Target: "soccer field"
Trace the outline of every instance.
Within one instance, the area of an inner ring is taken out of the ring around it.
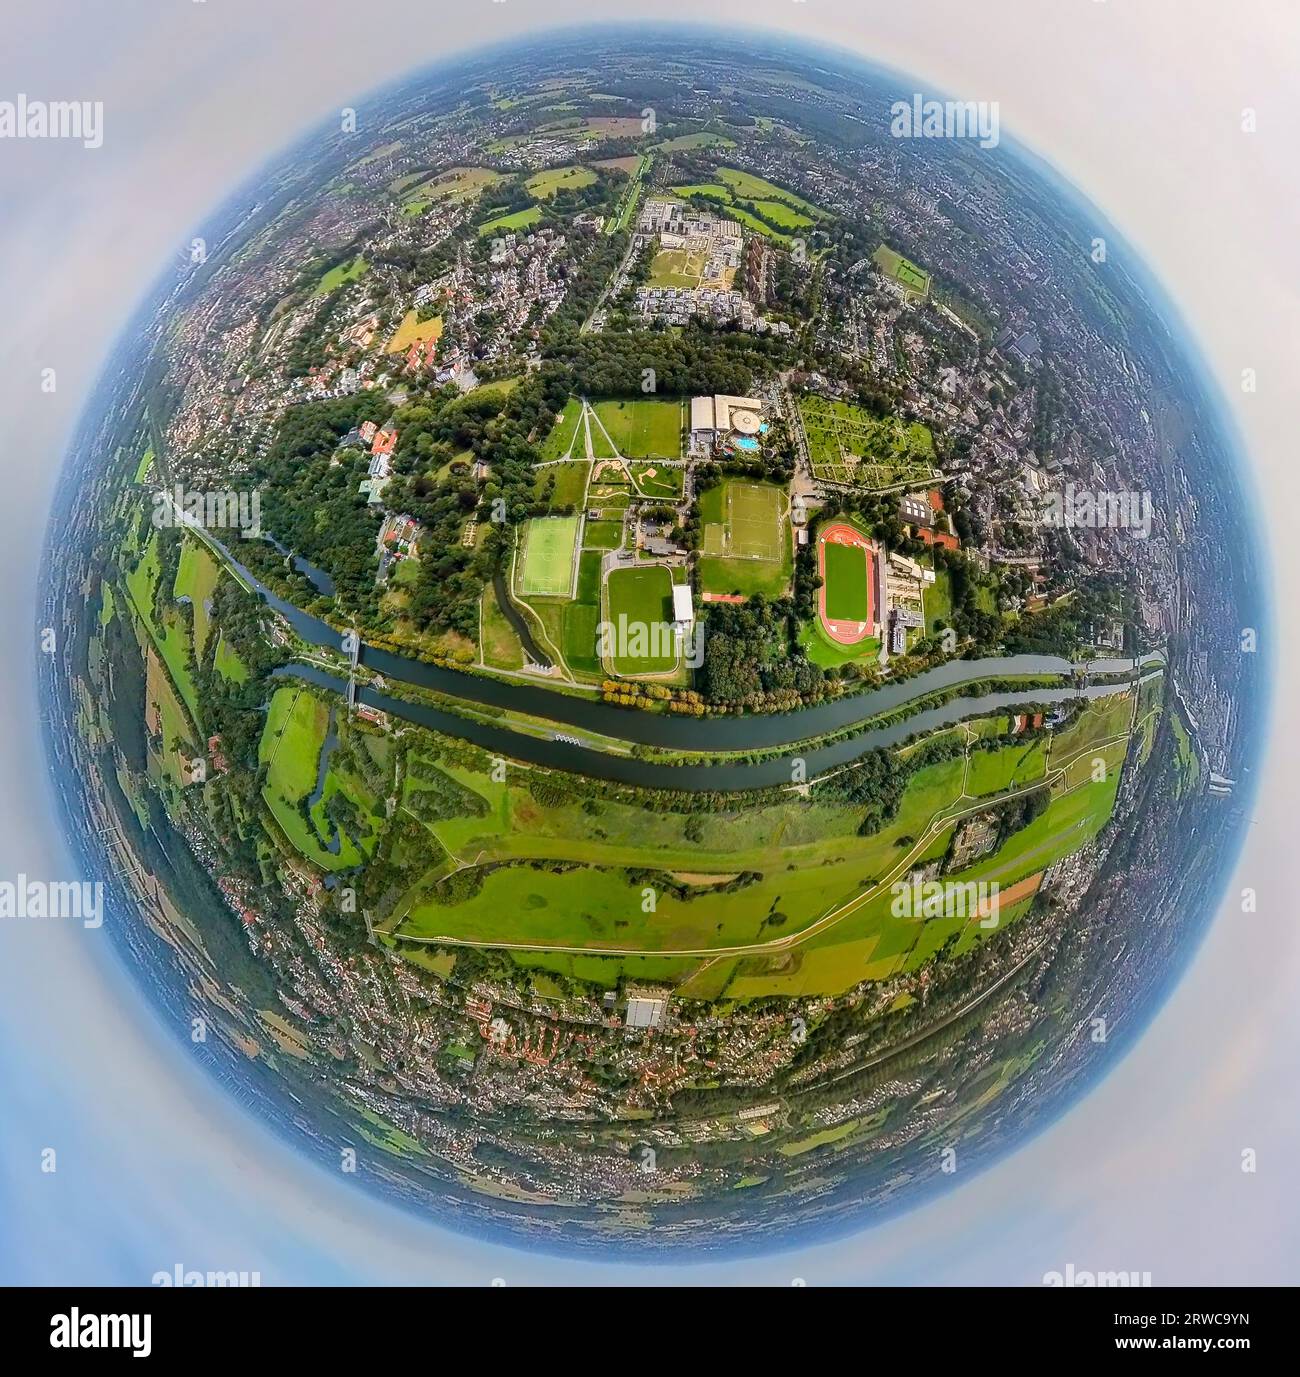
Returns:
[[[554,596],[570,596],[573,582],[573,559],[580,521],[578,516],[532,518],[525,529],[520,589],[524,595]]]
[[[783,529],[781,491],[774,486],[736,482],[730,482],[725,487],[725,511],[729,539],[726,553],[731,557],[776,560],[780,558]]]
[[[597,401],[591,405],[596,419],[622,456],[635,459],[655,457],[680,459],[684,408],[680,399],[646,399]],[[593,439],[599,428],[593,421]]]
[[[612,658],[615,671],[621,674],[661,673],[674,669],[678,657],[672,638],[672,576],[665,566],[641,568],[621,568],[610,572],[607,581],[608,615],[610,623],[617,628],[622,617],[629,636],[627,644],[620,644]]]
[[[699,567],[702,592],[779,597],[787,590],[792,567],[792,557],[786,525],[784,491],[773,485],[732,479],[701,492],[698,508],[703,526],[702,556]]]
[[[825,568],[825,602],[827,619],[834,621],[860,622],[865,620],[868,614],[867,565],[866,551],[862,546],[839,544],[827,541],[824,548]]]

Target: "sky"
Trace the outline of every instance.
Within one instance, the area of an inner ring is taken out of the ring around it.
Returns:
[[[653,1267],[564,1262],[462,1238],[386,1205],[305,1159],[241,1112],[215,1083],[198,1075],[110,955],[104,931],[0,919],[0,1282],[140,1283],[174,1266],[260,1271],[264,1283],[646,1284],[1031,1284],[1064,1267],[1150,1271],[1156,1283],[1300,1281],[1300,1115],[1293,1096],[1300,1068],[1300,954],[1291,780],[1298,768],[1294,695],[1277,693],[1263,777],[1237,878],[1193,966],[1133,1054],[1050,1130],[943,1199],[837,1243],[757,1260]],[[7,7],[0,96],[104,101],[104,146],[0,140],[0,634],[15,653],[0,658],[0,879],[68,874],[38,738],[32,662],[37,561],[54,484],[82,403],[141,296],[231,189],[318,122],[416,67],[503,38],[591,20],[692,19],[700,7],[675,0],[628,0],[606,11],[569,0],[370,0],[363,8],[340,0],[17,0]],[[963,99],[997,100],[1003,129],[1049,162],[1113,220],[1180,306],[1244,438],[1277,589],[1298,586],[1300,544],[1290,531],[1297,493],[1293,380],[1300,375],[1300,201],[1294,183],[1300,112],[1293,67],[1300,44],[1300,7],[1287,0],[909,0],[713,0],[709,22],[767,28],[844,47]],[[1282,683],[1295,679],[1296,613],[1280,596],[1273,661]],[[1241,392],[1244,368],[1257,370],[1257,391]],[[58,1170],[42,1172],[42,1150],[54,1147]],[[1241,912],[1244,887],[1257,892],[1256,911]],[[1241,1171],[1243,1150],[1256,1152],[1257,1171]]]

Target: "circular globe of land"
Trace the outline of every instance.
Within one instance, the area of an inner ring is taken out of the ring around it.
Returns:
[[[110,897],[111,931],[139,991],[186,1046],[203,1021],[202,1067],[312,1159],[456,1230],[602,1258],[775,1249],[860,1229],[963,1182],[1062,1114],[1132,1045],[1195,949],[1238,852],[1265,678],[1238,629],[1265,621],[1240,468],[1195,353],[1157,282],[1095,208],[1004,139],[973,138],[941,100],[914,130],[915,82],[839,51],[611,30],[473,55],[393,85],[354,127],[322,127],[213,214],[207,262],[159,281],[87,404],[50,525],[40,624],[67,630],[42,686],[46,738],[70,841]]]

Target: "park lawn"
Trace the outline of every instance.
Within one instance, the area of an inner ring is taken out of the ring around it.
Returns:
[[[329,710],[324,704],[297,686],[286,686],[277,690],[271,702],[259,746],[259,762],[267,766],[267,779],[261,795],[291,845],[302,855],[326,868],[335,868],[339,859],[329,853],[296,805],[314,792],[321,750],[328,732]]]
[[[235,683],[243,683],[249,678],[249,671],[238,654],[221,633],[214,656],[214,668],[226,679]]]
[[[642,568],[618,569],[611,572],[607,580],[608,620],[617,627],[620,617],[625,617],[628,626],[644,628],[643,634],[646,638],[646,654],[613,656],[613,668],[619,674],[642,674],[667,672],[676,666],[680,657],[675,648],[672,654],[664,653],[672,623],[672,575],[666,566],[657,565]]]
[[[571,397],[566,403],[564,408],[541,448],[541,455],[544,461],[571,457],[574,453],[576,440],[577,457],[585,457],[586,448],[582,425],[583,405],[579,398]]]
[[[757,201],[773,200],[787,203],[814,219],[824,218],[824,212],[811,202],[772,182],[742,170],[728,167],[720,167],[715,175],[719,181],[723,183],[737,196]]]
[[[623,527],[621,521],[588,521],[584,528],[584,549],[600,551],[617,549],[621,546],[623,538]]]
[[[494,668],[513,670],[521,669],[524,662],[523,650],[516,634],[498,605],[493,585],[489,583],[482,592],[480,606],[480,650],[484,664]]]
[[[364,256],[359,255],[349,264],[340,264],[331,269],[322,276],[316,289],[317,295],[325,295],[345,284],[359,279],[368,271],[369,265]]]
[[[297,685],[287,685],[277,689],[271,700],[259,746],[259,763],[267,765],[267,787],[291,802],[309,796],[315,789],[320,753],[328,731],[329,710],[325,704]]]
[[[621,455],[630,458],[680,458],[682,429],[684,424],[684,403],[679,399],[644,398],[632,400],[609,400],[594,402],[593,410]]]
[[[147,476],[155,458],[153,448],[148,448],[141,458],[132,479],[136,483],[142,483]]]
[[[882,243],[872,255],[872,259],[886,275],[901,283],[904,287],[915,294],[924,296],[929,292],[931,276],[918,266]]]
[[[590,185],[597,181],[597,175],[585,167],[573,165],[543,170],[526,179],[525,188],[535,200],[547,199],[562,190],[576,190]]]
[[[338,769],[332,763],[328,768],[320,799],[311,807],[310,814],[318,836],[328,840],[334,835],[335,826],[327,814],[327,804],[336,795],[342,795],[352,802],[361,825],[356,836],[342,826],[338,827],[339,847],[337,855],[331,855],[329,869],[352,868],[372,858],[385,822],[385,815],[379,802],[361,780],[350,771]]]
[[[535,470],[535,493],[539,500],[545,497],[551,509],[563,508],[578,509],[583,505],[591,465],[586,459],[570,462],[555,463]]]
[[[458,167],[450,169],[419,185],[408,190],[407,195],[416,195],[420,198],[463,203],[476,199],[485,188],[503,180],[503,174],[488,168],[476,167]]]
[[[683,249],[663,249],[655,254],[650,264],[646,285],[651,289],[666,288],[694,289],[700,285],[706,261],[704,254]]]
[[[579,516],[557,516],[531,519],[525,529],[520,584],[523,595],[568,596],[572,586],[573,559],[581,520]]]
[[[1016,746],[998,750],[971,750],[966,792],[973,796],[981,796],[1020,787],[1042,777],[1046,771],[1048,742],[1046,737],[1039,737]]]
[[[651,498],[658,498],[673,504],[680,502],[684,492],[685,476],[683,468],[659,466],[651,462],[629,465],[634,484],[642,495]]]
[[[478,227],[478,237],[486,237],[493,234],[516,232],[536,223],[541,218],[542,212],[540,206],[535,205],[519,211],[500,216],[485,222]]]
[[[1076,754],[1113,737],[1128,734],[1133,706],[1131,692],[1103,696],[1087,703],[1072,722],[1052,732],[1050,758],[1053,766],[1059,767]]]
[[[946,627],[951,626],[952,614],[951,577],[947,568],[937,568],[935,572],[935,582],[923,589],[923,601],[927,636],[933,636]]]
[[[814,223],[812,218],[792,208],[783,201],[767,199],[754,199],[745,203],[758,209],[766,219],[776,222],[784,230],[795,230],[811,228]]]
[[[218,563],[204,544],[194,539],[185,539],[174,584],[174,594],[177,599],[188,597],[193,610],[194,624],[193,640],[195,661],[201,663],[206,645],[210,626],[208,606],[220,574]]]
[[[811,662],[825,668],[837,668],[854,661],[877,661],[882,643],[877,638],[867,637],[851,645],[836,644],[830,640],[821,624],[820,618],[815,611],[812,619],[800,626],[798,638],[806,656]]]
[[[825,604],[827,620],[859,622],[866,620],[868,610],[867,567],[866,551],[861,547],[827,542],[823,548],[825,564]]]

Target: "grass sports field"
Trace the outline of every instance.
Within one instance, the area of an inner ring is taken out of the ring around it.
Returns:
[[[685,421],[683,400],[650,398],[646,399],[597,401],[590,405],[596,419],[620,455],[630,458],[681,458],[681,438]],[[593,441],[597,427],[593,424]]]
[[[701,589],[706,592],[780,596],[789,584],[792,562],[783,491],[775,485],[731,478],[701,494],[699,506],[704,529],[700,565]]]
[[[829,619],[858,622],[866,619],[869,607],[866,551],[862,546],[830,543],[825,550],[826,606]]]
[[[623,617],[634,635],[644,637],[644,648],[632,641],[618,648],[629,653],[613,656],[613,667],[617,673],[630,675],[664,673],[673,669],[679,658],[670,636],[672,620],[672,576],[667,568],[661,565],[642,568],[623,568],[612,571],[607,578],[607,615],[611,625],[618,627]],[[632,653],[643,648],[645,653]]]
[[[570,596],[573,580],[573,558],[581,518],[574,516],[532,518],[525,529],[520,586],[522,593],[527,596]]]
[[[833,645],[852,647],[871,637],[877,616],[875,604],[874,563],[876,556],[865,535],[850,522],[836,520],[819,531],[817,538],[818,571],[823,583],[818,592],[818,629]]]

